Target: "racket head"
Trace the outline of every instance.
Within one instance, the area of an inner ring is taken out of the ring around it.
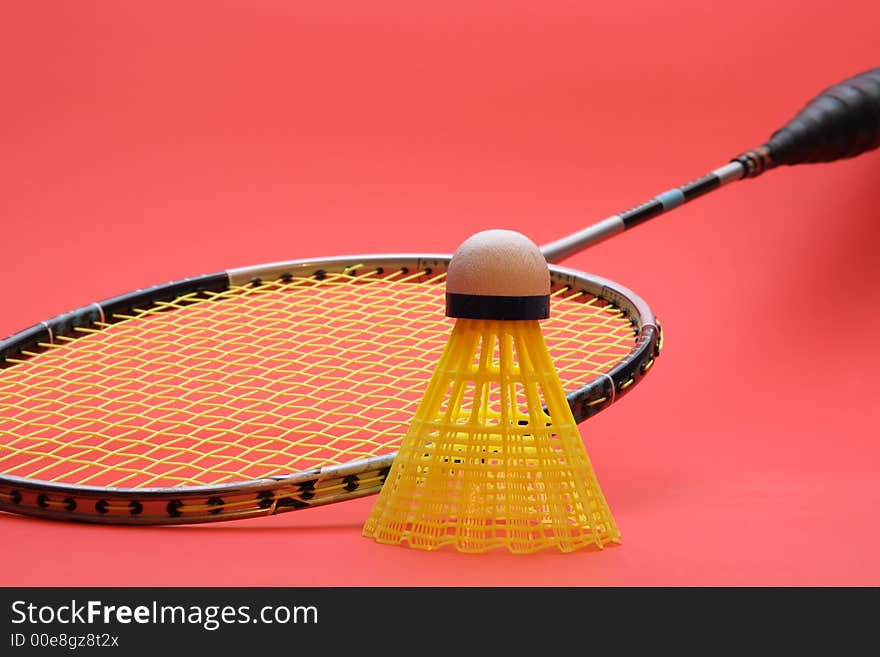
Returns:
[[[0,510],[45,518],[119,524],[176,524],[239,519],[319,506],[378,493],[453,322],[443,316],[444,279],[450,255],[400,254],[307,259],[240,268],[159,285],[82,307],[0,340]],[[580,422],[609,407],[643,379],[661,350],[660,326],[647,304],[629,289],[600,277],[551,264],[551,318],[542,325],[575,419]]]

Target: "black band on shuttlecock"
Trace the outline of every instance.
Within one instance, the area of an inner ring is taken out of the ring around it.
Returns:
[[[524,296],[504,296],[446,293],[446,315],[450,317],[469,319],[520,320],[537,320],[549,318],[550,295]]]

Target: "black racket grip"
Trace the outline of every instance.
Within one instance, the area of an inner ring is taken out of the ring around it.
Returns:
[[[765,145],[734,158],[745,166],[745,177],[753,177],[774,166],[824,162],[853,157],[880,146],[880,67],[859,74],[827,89],[811,101],[781,129],[776,131]]]

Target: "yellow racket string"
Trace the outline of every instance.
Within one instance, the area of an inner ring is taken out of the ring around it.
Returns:
[[[281,475],[396,451],[449,335],[452,323],[443,316],[445,274],[356,270],[346,272],[236,286],[222,292],[192,293],[108,319],[91,327],[76,329],[77,337],[55,336],[53,343],[11,359],[0,373],[0,473],[69,484],[118,487],[165,487],[230,483]],[[635,342],[634,328],[620,310],[588,294],[560,288],[553,294],[551,319],[543,324],[546,339],[566,390],[575,390],[613,367],[629,354]]]

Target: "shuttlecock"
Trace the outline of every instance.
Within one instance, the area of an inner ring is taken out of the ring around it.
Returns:
[[[620,535],[594,473],[540,329],[539,320],[549,316],[550,279],[547,263],[537,247],[526,237],[515,232],[496,230],[479,233],[465,241],[452,257],[447,276],[447,315],[457,318],[447,344],[364,528],[364,535],[380,542],[431,550],[450,545],[463,552],[482,552],[501,547],[520,554],[554,546],[563,551],[618,542]]]

